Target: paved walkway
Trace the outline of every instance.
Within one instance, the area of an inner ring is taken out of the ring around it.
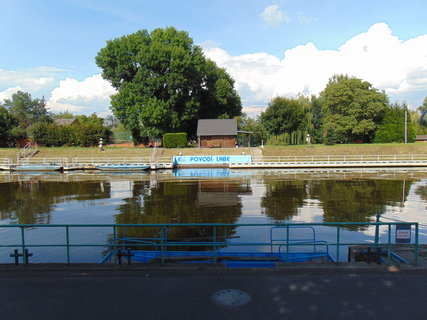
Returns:
[[[120,270],[74,267],[61,269],[43,268],[32,266],[0,271],[0,303],[2,320],[37,319],[49,320],[86,319],[222,319],[359,319],[427,319],[427,306],[424,292],[427,281],[427,269],[402,270],[383,268],[295,268],[259,270],[230,270],[218,268],[190,269],[143,269],[125,268]]]

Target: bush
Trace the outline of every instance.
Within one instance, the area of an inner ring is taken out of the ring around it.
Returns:
[[[187,146],[187,133],[167,133],[163,135],[163,146],[166,148],[183,148]]]
[[[82,147],[97,146],[101,137],[103,141],[106,142],[109,135],[109,130],[100,124],[94,123],[79,123],[68,126],[63,126],[51,123],[42,122],[38,122],[29,127],[28,132],[33,141],[39,144],[47,147],[72,146],[78,146]]]

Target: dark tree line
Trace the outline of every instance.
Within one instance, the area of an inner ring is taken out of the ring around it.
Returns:
[[[0,146],[14,146],[26,141],[30,140],[44,146],[92,146],[97,145],[100,138],[107,140],[110,134],[109,128],[103,124],[103,119],[94,114],[90,116],[80,115],[74,116],[68,112],[56,114],[48,112],[45,99],[34,98],[28,93],[19,91],[12,95],[11,99],[7,99],[0,103]],[[66,118],[74,120],[71,124],[64,125],[59,123],[55,123],[55,119],[62,119]]]

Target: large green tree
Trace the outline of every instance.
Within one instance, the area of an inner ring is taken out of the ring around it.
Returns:
[[[108,41],[106,46],[99,51],[96,57],[96,63],[103,71],[103,77],[109,81],[118,92],[111,97],[111,106],[114,114],[132,133],[135,140],[140,141],[143,136],[158,136],[166,132],[188,132],[191,136],[195,134],[198,118],[231,118],[240,114],[241,110],[240,98],[234,88],[234,81],[226,72],[204,56],[200,47],[193,44],[193,41],[185,31],[178,31],[172,27],[164,29],[156,29],[150,33],[144,30]]]
[[[11,116],[16,119],[17,127],[23,129],[27,129],[32,123],[43,121],[48,122],[52,121],[46,106],[46,100],[43,98],[32,98],[31,94],[26,92],[19,91],[12,95],[11,99],[5,99],[2,105],[5,109],[7,109]]]
[[[15,125],[14,120],[8,111],[4,107],[0,106],[0,146],[8,146],[8,145],[11,141],[11,132],[10,132],[14,125]]]
[[[304,144],[306,136],[312,126],[311,123],[312,116],[310,99],[306,97],[300,96],[293,99],[282,97],[276,97],[270,102],[266,109],[261,115],[259,120],[268,139],[267,144]]]
[[[388,99],[385,93],[376,89],[368,82],[352,77],[345,75],[335,75],[330,79],[328,84],[320,96],[323,106],[324,115],[323,122],[323,133],[325,141],[332,143],[349,143],[358,141],[367,142],[371,142],[376,131],[384,116],[388,106]]]

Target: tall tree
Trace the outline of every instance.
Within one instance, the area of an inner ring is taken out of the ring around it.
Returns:
[[[4,107],[0,106],[0,146],[7,146],[11,141],[11,130],[15,124],[14,120],[10,114]]]
[[[103,77],[109,81],[118,92],[112,96],[111,105],[114,114],[132,133],[135,140],[140,141],[143,136],[157,136],[167,132],[186,132],[194,136],[198,118],[231,118],[240,114],[241,110],[240,98],[234,88],[234,82],[224,69],[218,68],[213,61],[205,58],[200,47],[195,45],[187,32],[177,30],[172,27],[164,29],[156,29],[150,33],[144,30],[125,36],[108,41],[106,46],[99,51],[96,60],[97,65],[103,70]]]
[[[305,129],[307,125],[305,121],[305,114],[303,106],[297,99],[292,99],[281,97],[276,97],[270,102],[265,111],[261,114],[260,119],[267,131],[271,135],[279,135],[285,133],[290,133],[299,129]]]
[[[32,95],[26,92],[19,91],[12,95],[11,99],[4,100],[3,107],[7,109],[11,116],[17,120],[17,126],[21,129],[25,129],[29,127],[32,123],[39,122],[50,122],[51,120],[46,105],[46,100],[43,98],[39,99],[39,98],[32,99]]]
[[[300,96],[293,99],[282,97],[276,97],[270,102],[266,109],[261,115],[259,119],[261,125],[268,139],[266,144],[301,144],[305,143],[306,136],[312,126],[311,122],[312,116],[310,99],[306,97]]]
[[[324,130],[324,138],[334,143],[345,143],[358,141],[371,142],[375,132],[383,118],[388,105],[388,99],[385,93],[373,88],[370,83],[356,78],[345,75],[335,75],[330,79],[328,84],[320,96],[323,105],[324,117],[323,122]]]

